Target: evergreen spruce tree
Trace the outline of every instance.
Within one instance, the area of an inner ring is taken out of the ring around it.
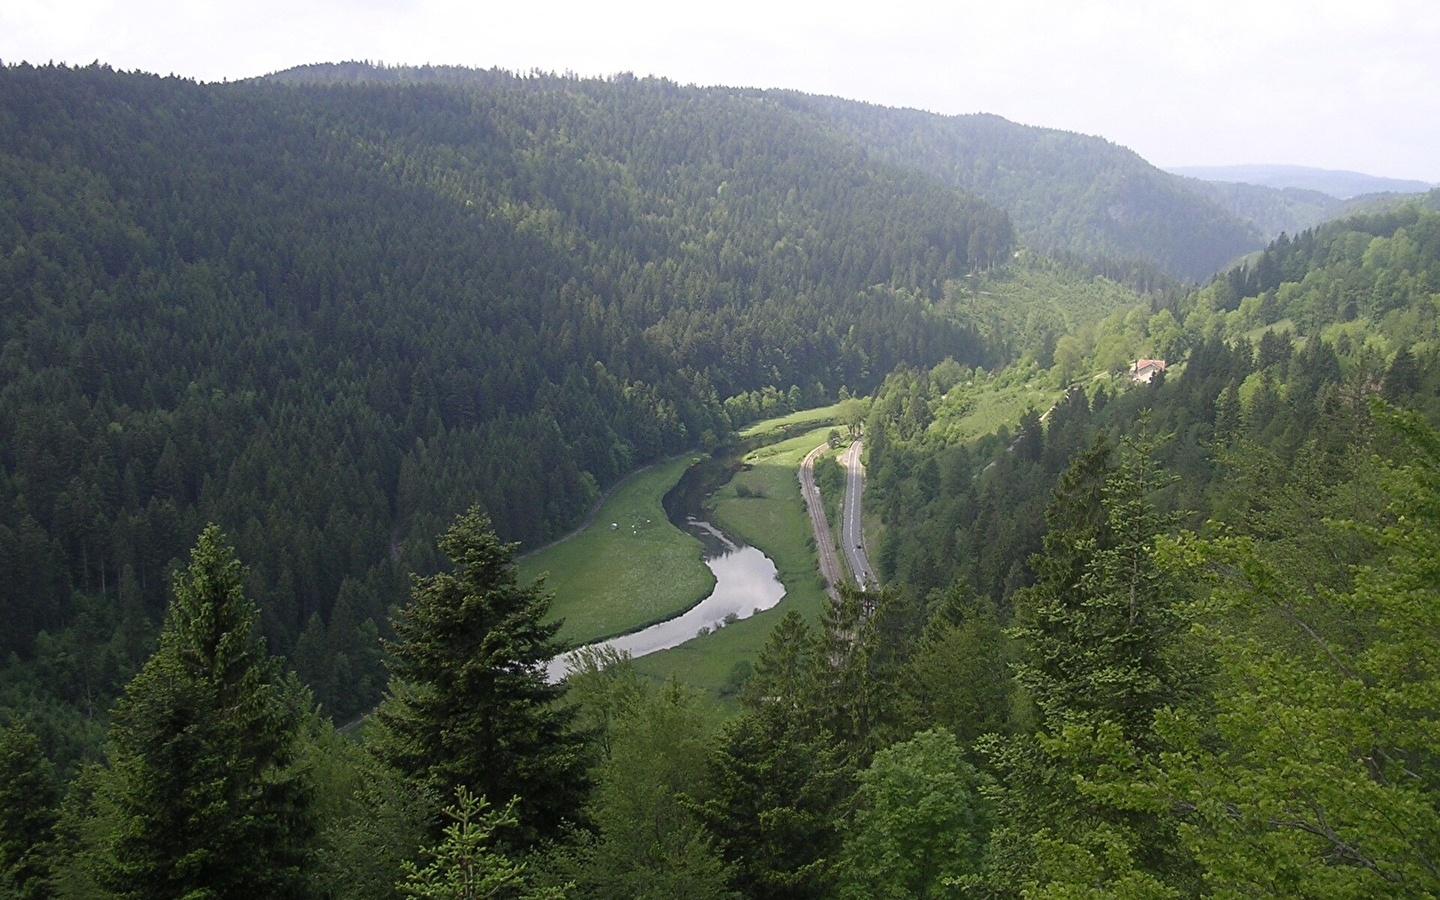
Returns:
[[[1170,480],[1157,470],[1150,441],[1143,439],[1124,453],[1116,470],[1107,469],[1103,442],[1081,457],[1063,480],[1047,516],[1052,528],[1044,540],[1045,553],[1035,561],[1039,582],[1017,599],[1019,625],[1013,633],[1027,647],[1026,661],[1017,667],[1017,680],[1031,693],[1047,730],[1057,734],[1066,724],[1119,723],[1127,740],[1144,742],[1151,730],[1156,709],[1177,698],[1180,680],[1165,652],[1178,624],[1172,610],[1178,590],[1172,575],[1153,560],[1154,538],[1170,529],[1175,517],[1158,513],[1150,498]]]
[[[460,785],[498,804],[519,796],[518,825],[503,836],[522,844],[558,834],[566,822],[575,820],[586,789],[583,741],[569,727],[573,712],[557,704],[565,688],[547,682],[545,664],[564,649],[554,638],[561,623],[547,622],[550,600],[539,584],[518,585],[514,564],[516,545],[499,542],[488,517],[476,507],[459,516],[438,543],[453,564],[453,571],[415,580],[411,601],[394,624],[398,640],[389,645],[390,689],[376,716],[375,751],[392,766],[440,794],[452,796]]]
[[[691,807],[717,841],[722,857],[734,867],[731,885],[752,900],[809,900],[830,895],[841,842],[839,827],[841,807],[853,790],[852,779],[839,745],[829,733],[813,727],[799,717],[776,705],[739,716],[724,727],[709,761],[705,800]]]
[[[491,847],[497,829],[515,824],[515,800],[501,810],[490,809],[485,798],[475,796],[462,785],[456,789],[456,804],[443,811],[452,822],[445,827],[443,843],[421,851],[432,860],[423,868],[408,860],[403,863],[406,878],[397,885],[405,896],[414,900],[484,900],[501,897],[516,897],[525,887],[528,875],[523,864],[514,863]],[[523,900],[562,900],[566,892],[558,887],[524,892]]]
[[[52,895],[48,882],[51,858],[52,834],[57,814],[58,794],[51,765],[41,751],[38,739],[21,721],[15,721],[0,730],[0,897],[22,900],[41,900]]]
[[[1182,896],[1195,888],[1195,865],[1180,849],[1175,821],[1163,804],[1134,800],[1109,786],[1119,772],[1156,755],[1161,745],[1153,727],[1157,711],[1185,699],[1187,678],[1173,660],[1178,620],[1172,609],[1182,590],[1175,576],[1154,559],[1153,543],[1174,521],[1154,508],[1152,495],[1169,481],[1156,468],[1151,440],[1142,438],[1123,450],[1119,465],[1112,468],[1104,439],[1078,458],[1061,480],[1048,511],[1044,554],[1033,558],[1038,583],[1017,596],[1017,626],[1010,633],[1024,645],[1025,659],[1016,669],[1017,680],[1037,707],[1039,732],[984,740],[981,747],[1000,778],[1000,822],[989,848],[987,881],[999,896],[1063,897],[1095,895],[1075,892],[1083,886],[1102,886],[1106,896],[1169,898]]]
[[[841,806],[853,791],[853,776],[842,745],[823,724],[821,684],[836,675],[836,660],[827,659],[826,648],[812,633],[798,613],[790,612],[775,626],[741,698],[748,711],[725,725],[708,760],[703,799],[688,804],[715,839],[723,859],[732,866],[731,886],[753,900],[802,900],[827,896],[832,888],[841,839],[839,824]]]
[[[277,660],[270,658],[256,629],[258,611],[243,595],[244,570],[216,525],[202,532],[187,571],[179,578],[157,652],[128,685],[113,714],[109,765],[94,798],[104,825],[98,875],[105,886],[125,898],[292,898],[306,895],[303,868],[312,831],[310,785],[294,762],[308,695],[292,680],[282,681]]]

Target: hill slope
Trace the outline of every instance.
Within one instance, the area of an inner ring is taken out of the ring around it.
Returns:
[[[454,512],[479,499],[507,539],[542,540],[577,520],[602,486],[640,463],[719,438],[765,404],[815,402],[845,386],[865,391],[899,362],[986,361],[992,352],[970,327],[931,310],[947,281],[1011,256],[1012,229],[1004,213],[923,176],[868,160],[860,150],[778,105],[646,80],[582,81],[491,74],[483,85],[200,84],[106,69],[0,68],[0,569],[21,573],[0,583],[0,650],[30,657],[42,630],[56,636],[84,610],[103,640],[128,617],[130,635],[144,635],[165,607],[167,571],[206,520],[223,524],[247,563],[269,636],[300,665],[331,710],[354,706],[379,683],[375,629],[406,591],[406,572],[434,570],[433,538]],[[142,655],[136,645],[112,647],[79,694],[106,694]],[[333,660],[364,661],[369,671],[330,671]]]
[[[1225,204],[1193,188],[1192,183],[1155,168],[1133,152],[1096,137],[1019,125],[994,115],[946,116],[787,91],[762,91],[714,87],[699,90],[701,95],[775,105],[802,114],[852,141],[880,160],[904,167],[981,198],[1009,213],[1023,239],[1037,249],[1075,255],[1088,261],[1111,260],[1152,266],[1173,278],[1203,280],[1240,255],[1260,249],[1271,234]],[[484,86],[508,79],[507,73],[451,67],[409,67],[377,68],[358,62],[304,66],[267,76],[268,80],[295,83],[415,83]]]
[[[783,102],[821,117],[882,159],[919,170],[980,197],[1010,213],[1022,238],[1039,249],[1064,251],[1085,257],[1143,261],[1177,278],[1199,280],[1210,276],[1233,258],[1263,247],[1264,237],[1250,224],[1188,188],[1181,179],[1155,168],[1133,152],[1097,137],[1019,125],[993,115],[946,116],[788,92],[769,92]]]
[[[1281,188],[1234,182],[1205,180],[1188,177],[1184,179],[1187,188],[1205,197],[1240,218],[1250,223],[1267,238],[1273,238],[1282,233],[1295,234],[1337,215],[1345,206],[1345,202],[1325,193],[1293,187]]]

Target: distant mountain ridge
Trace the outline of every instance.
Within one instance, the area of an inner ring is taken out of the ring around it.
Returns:
[[[765,94],[822,117],[884,160],[913,168],[974,194],[1008,212],[1025,241],[1036,248],[1083,257],[1143,262],[1179,279],[1203,280],[1237,257],[1261,248],[1268,237],[1248,221],[1186,186],[1183,180],[1157,168],[1132,151],[1099,137],[1018,124],[991,114],[946,116],[910,109],[889,108],[845,99],[776,91]]]
[[[1213,181],[1183,177],[1186,188],[1209,199],[1239,217],[1249,222],[1263,234],[1272,238],[1282,233],[1293,235],[1344,213],[1355,201],[1342,200],[1322,192],[1293,187],[1279,188],[1241,182]],[[1384,195],[1402,197],[1408,195]]]
[[[1343,201],[1366,194],[1385,193],[1425,193],[1435,186],[1418,180],[1390,178],[1343,170],[1333,170],[1303,166],[1266,164],[1261,165],[1203,166],[1171,167],[1165,170],[1173,174],[1209,182],[1233,182],[1279,189],[1298,189],[1322,193]]]
[[[1157,168],[1134,152],[1100,137],[1019,124],[991,114],[949,116],[793,91],[689,86],[690,96],[741,100],[802,116],[888,164],[915,171],[1006,211],[1024,242],[1041,251],[1103,265],[1105,272],[1133,272],[1137,284],[1169,278],[1201,282],[1283,233],[1296,234],[1357,208],[1398,203],[1431,188],[1422,182],[1287,165]],[[302,66],[264,76],[265,81],[296,84],[421,83],[486,92],[514,87],[515,73],[448,66],[375,66],[361,61]]]
[[[685,89],[713,97],[732,97],[782,108],[816,122],[886,163],[917,171],[1006,211],[1029,246],[1091,261],[1116,261],[1183,280],[1202,281],[1239,257],[1262,248],[1273,234],[1128,150],[1102,138],[1018,124],[990,114],[949,116],[789,91],[714,87]],[[303,66],[265,76],[265,80],[290,83],[331,84],[348,82],[395,83],[411,82],[492,90],[506,83],[511,73],[453,67],[381,67],[349,62]]]

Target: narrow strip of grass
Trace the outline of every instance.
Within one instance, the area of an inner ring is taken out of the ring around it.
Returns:
[[[818,569],[818,561],[798,481],[798,464],[829,432],[828,424],[803,435],[753,451],[743,459],[748,467],[713,495],[714,523],[765,553],[774,561],[787,593],[776,607],[671,649],[636,659],[637,671],[660,679],[672,677],[715,696],[727,690],[737,663],[752,661],[766,642],[774,625],[788,610],[797,610],[810,621],[817,621],[828,600]]]
[[[588,642],[627,633],[679,614],[708,595],[714,585],[714,576],[701,560],[702,544],[695,538],[669,524],[660,501],[688,467],[701,458],[697,455],[678,458],[655,466],[616,488],[599,510],[590,526],[573,538],[547,548],[519,562],[519,574],[524,582],[547,572],[546,586],[555,593],[552,615],[565,621],[559,637],[564,641]]]
[[[780,417],[764,420],[746,427],[739,432],[740,438],[751,438],[772,433],[778,434],[786,430],[809,424],[817,426],[834,423],[838,414],[839,404],[802,410]]]
[[[847,443],[837,448],[825,451],[815,462],[815,474],[817,488],[821,494],[822,502],[835,541],[839,540],[838,532],[842,522],[841,518],[846,487],[846,477],[844,468],[838,459],[848,447]]]

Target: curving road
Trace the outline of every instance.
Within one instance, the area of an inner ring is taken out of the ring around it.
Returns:
[[[814,478],[813,467],[816,460],[829,446],[828,441],[815,448],[802,461],[798,472],[803,496],[810,518],[819,560],[820,570],[827,583],[827,590],[833,599],[837,597],[835,587],[843,577],[822,500]]]
[[[863,442],[857,438],[839,458],[847,474],[841,526],[841,539],[846,560],[858,586],[863,590],[878,588],[879,584],[865,550],[862,513],[862,499],[864,472],[860,459]]]

